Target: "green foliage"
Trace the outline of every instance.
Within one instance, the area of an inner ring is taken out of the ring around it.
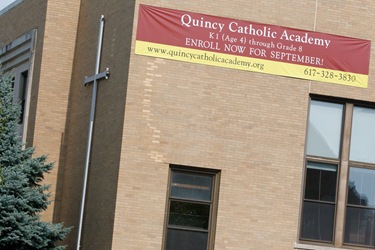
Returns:
[[[45,173],[47,173],[52,169],[53,165],[46,162],[46,156],[33,158],[34,148],[23,149],[22,143],[17,132],[19,115],[19,106],[13,104],[12,95],[11,79],[3,77],[0,72],[0,249],[16,250],[47,249],[65,249],[61,246],[57,246],[57,242],[63,240],[70,230],[69,228],[64,228],[62,224],[56,224],[40,221],[40,213],[46,209],[49,204],[48,186],[41,184]]]

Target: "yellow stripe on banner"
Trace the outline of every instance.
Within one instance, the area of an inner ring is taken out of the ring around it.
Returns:
[[[284,76],[304,79],[351,86],[365,88],[368,86],[368,75],[354,73],[315,67],[261,59],[248,57],[194,49],[140,41],[136,41],[135,53],[141,55],[194,63],[243,70],[263,73]],[[244,54],[246,54],[246,50],[244,50]]]

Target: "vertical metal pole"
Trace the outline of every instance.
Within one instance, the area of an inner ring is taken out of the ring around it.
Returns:
[[[81,203],[79,223],[78,231],[77,246],[77,250],[81,249],[80,248],[83,223],[84,212],[86,195],[87,189],[87,183],[89,166],[90,160],[92,141],[93,128],[95,115],[95,111],[97,91],[97,80],[96,76],[99,72],[100,62],[101,56],[102,42],[104,27],[104,16],[102,15],[100,19],[100,25],[98,43],[96,60],[95,73],[93,85],[92,101],[91,104],[90,119],[88,135],[87,147],[85,163],[84,174],[83,187]]]

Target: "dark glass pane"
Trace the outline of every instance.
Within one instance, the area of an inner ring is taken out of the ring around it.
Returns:
[[[191,174],[181,173],[173,173],[172,177],[171,190],[171,197],[190,199],[195,200],[199,200],[210,201],[211,199],[212,176],[195,175]]]
[[[368,207],[375,207],[375,171],[373,170],[361,168],[355,168],[351,167],[350,169],[348,187],[348,204],[365,206]]]
[[[202,232],[198,232],[179,230],[173,229],[169,229],[168,228],[166,249],[169,250],[206,250],[207,248],[207,239],[208,233]]]
[[[319,198],[319,194],[320,174],[320,170],[312,169],[308,168],[307,170],[306,181],[305,194],[305,198],[308,199],[318,200]]]
[[[24,71],[26,72],[21,73],[21,76],[22,80],[20,84],[20,91],[19,89],[20,94],[21,110],[19,122],[19,124],[21,124],[23,123],[24,113],[25,113],[26,97],[27,83],[28,71]]]
[[[333,238],[334,212],[335,208],[335,205],[309,202],[304,202],[304,205],[302,219],[302,226],[301,239],[309,239],[316,240],[327,241],[331,242]]]
[[[169,225],[183,226],[204,229],[208,229],[210,209],[210,205],[202,204],[191,203],[178,201],[171,201],[170,206]]]
[[[307,166],[306,180],[305,193],[305,198],[308,199],[335,202],[336,194],[336,184],[337,176],[336,165],[326,164],[321,163],[309,162]]]
[[[345,240],[344,238],[345,243],[350,243],[369,246],[374,246],[374,236],[375,232],[374,223],[374,214],[375,216],[374,210],[370,209],[355,208],[351,207],[347,207],[346,215],[345,234]]]
[[[329,171],[321,171],[321,187],[320,200],[325,201],[330,201],[334,202],[335,201],[336,193],[336,180],[337,172]]]

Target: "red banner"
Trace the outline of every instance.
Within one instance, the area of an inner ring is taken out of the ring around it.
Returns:
[[[371,41],[296,29],[207,15],[144,5],[140,5],[136,43],[136,54],[217,66],[293,77],[360,87],[367,87],[369,68]]]

